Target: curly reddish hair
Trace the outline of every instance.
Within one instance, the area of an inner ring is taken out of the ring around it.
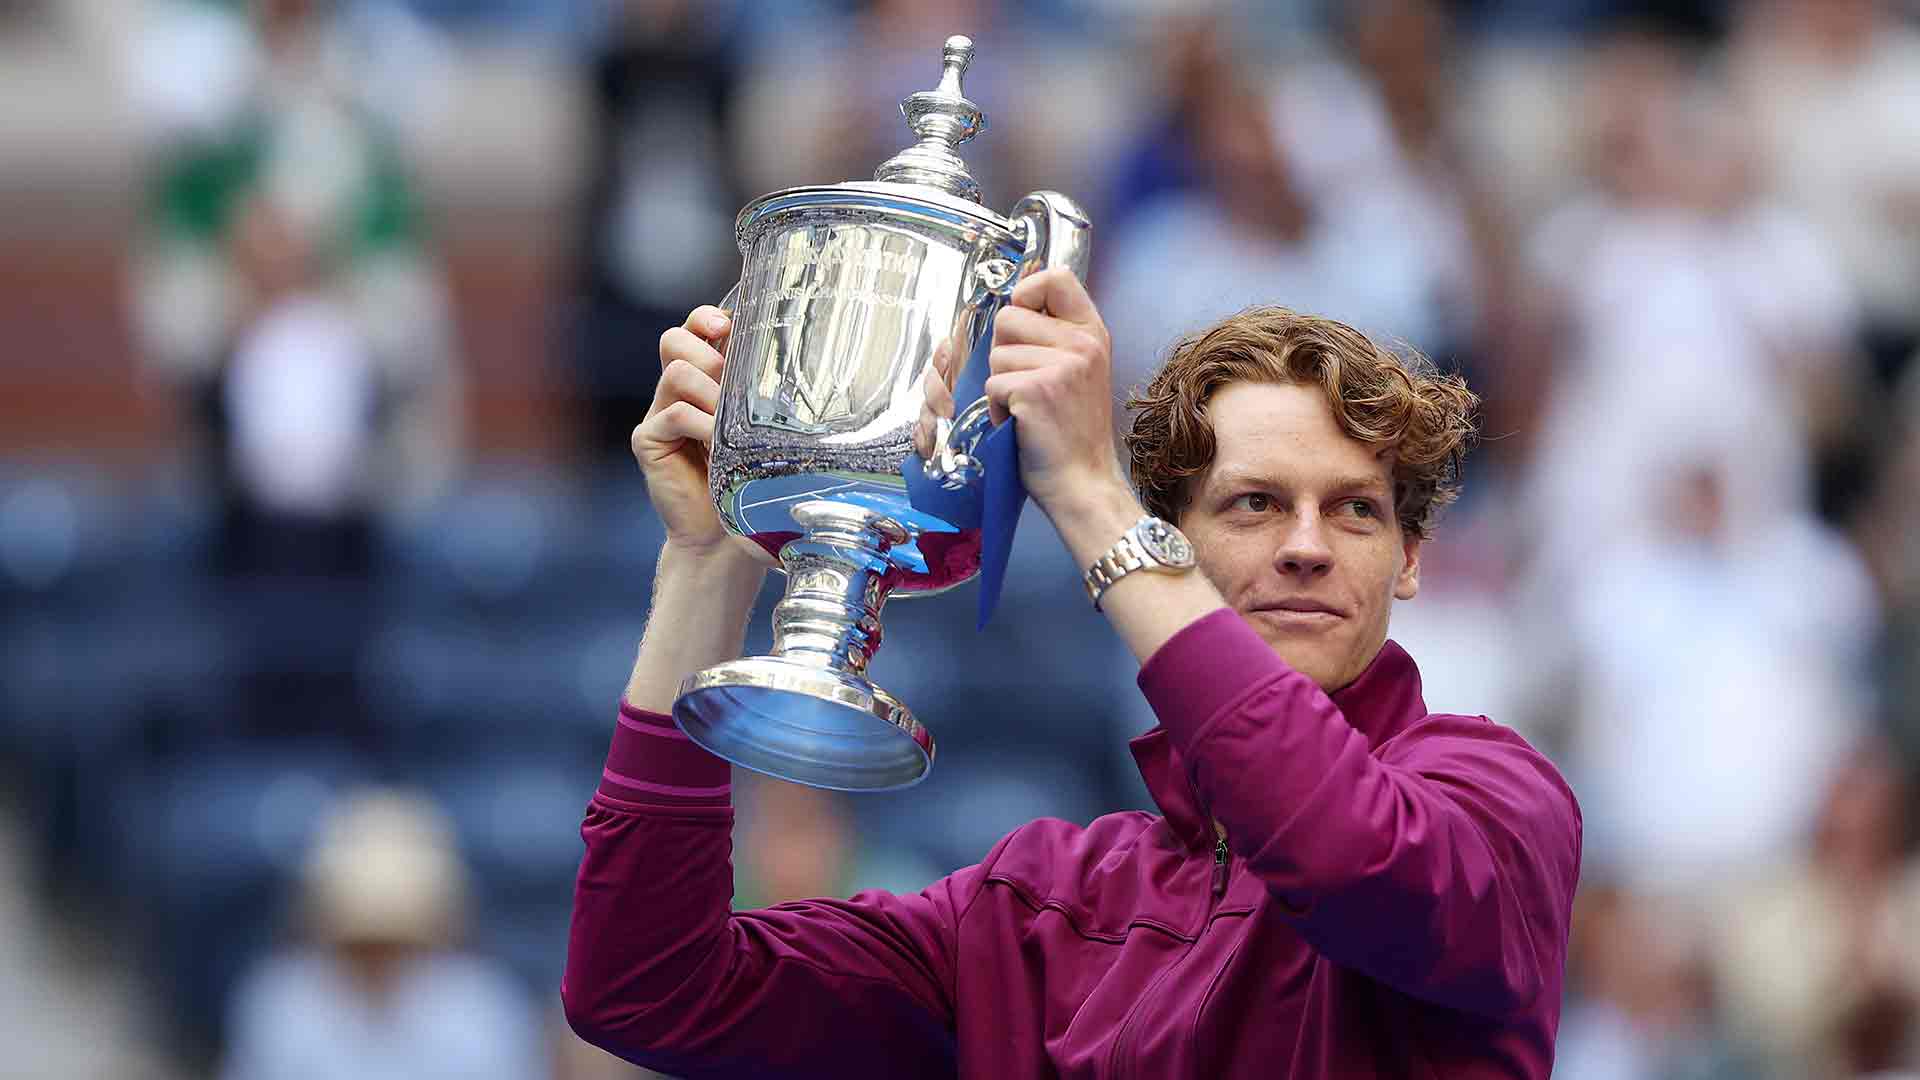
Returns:
[[[1236,382],[1313,385],[1323,388],[1341,431],[1362,443],[1392,448],[1395,513],[1405,533],[1427,539],[1440,510],[1458,496],[1461,461],[1474,436],[1477,397],[1459,376],[1440,374],[1431,361],[1418,353],[1396,354],[1346,324],[1273,306],[1248,308],[1177,342],[1164,365],[1145,387],[1132,393],[1127,406],[1138,413],[1126,440],[1133,480],[1149,513],[1175,521],[1191,497],[1187,480],[1205,472],[1216,454],[1216,438],[1207,414],[1207,402],[1220,387]]]

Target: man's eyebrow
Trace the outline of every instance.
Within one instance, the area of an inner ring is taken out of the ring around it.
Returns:
[[[1270,489],[1278,486],[1274,480],[1252,472],[1236,469],[1228,469],[1213,474],[1205,485],[1205,490],[1236,489]]]
[[[1334,482],[1331,486],[1333,490],[1358,492],[1385,495],[1390,489],[1390,485],[1377,476],[1344,477]]]
[[[1274,490],[1286,485],[1271,477],[1240,469],[1226,469],[1212,474],[1202,489],[1210,491],[1231,490]],[[1381,477],[1355,474],[1336,478],[1327,486],[1330,491],[1386,496],[1391,490],[1390,484]]]

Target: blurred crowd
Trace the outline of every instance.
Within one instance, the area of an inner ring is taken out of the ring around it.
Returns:
[[[1142,381],[1180,333],[1251,303],[1276,302],[1342,319],[1463,373],[1484,399],[1482,441],[1392,633],[1421,661],[1433,710],[1491,715],[1542,746],[1567,773],[1586,813],[1583,876],[1556,1076],[1634,1079],[1920,1076],[1920,787],[1920,5],[1887,0],[703,0],[5,0],[0,90],[25,119],[0,122],[0,329],[0,775],[6,776],[0,917],[61,947],[0,953],[0,1000],[43,997],[41,1075],[63,1075],[61,1043],[126,1045],[115,1075],[589,1077],[635,1074],[567,1033],[556,999],[578,833],[641,625],[660,533],[625,447],[653,392],[657,336],[738,276],[731,218],[748,198],[780,187],[863,178],[909,140],[896,103],[937,80],[941,40],[966,32],[979,46],[966,86],[991,126],[962,151],[994,210],[1039,187],[1073,194],[1096,223],[1091,288],[1114,334],[1117,389]],[[874,672],[941,741],[934,779],[907,793],[850,799],[744,778],[735,853],[741,906],[871,887],[918,889],[1025,820],[1147,805],[1124,744],[1153,720],[1045,519],[1029,512],[996,620],[975,634],[970,601],[896,602]],[[45,988],[89,977],[132,1003],[108,1019]],[[777,580],[763,594],[748,646],[764,649]],[[984,696],[1022,703],[996,719],[971,704]]]

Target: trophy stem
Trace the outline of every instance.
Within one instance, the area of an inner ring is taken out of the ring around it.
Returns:
[[[898,577],[885,552],[908,539],[907,531],[895,521],[864,507],[824,500],[810,500],[793,507],[792,516],[807,531],[781,548],[780,557],[788,575],[787,590],[773,613],[774,655],[788,660],[811,664],[861,676],[882,641],[880,612]]]
[[[794,506],[789,515],[805,531],[780,549],[790,582],[774,613],[775,655],[736,659],[693,674],[684,681],[673,708],[675,721],[694,743],[735,764],[793,782],[846,791],[890,790],[912,785],[925,777],[934,755],[933,738],[906,707],[867,680],[863,673],[881,638],[879,611],[900,577],[885,553],[911,536],[898,522],[867,507],[810,499]]]

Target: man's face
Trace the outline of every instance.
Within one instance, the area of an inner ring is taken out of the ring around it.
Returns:
[[[1370,663],[1386,639],[1392,600],[1413,598],[1418,589],[1419,539],[1404,535],[1393,508],[1392,456],[1348,436],[1339,429],[1323,391],[1316,386],[1235,382],[1216,391],[1207,407],[1217,441],[1212,467],[1195,479],[1179,524],[1193,542],[1200,568],[1231,604],[1289,665],[1329,692],[1351,683]]]

